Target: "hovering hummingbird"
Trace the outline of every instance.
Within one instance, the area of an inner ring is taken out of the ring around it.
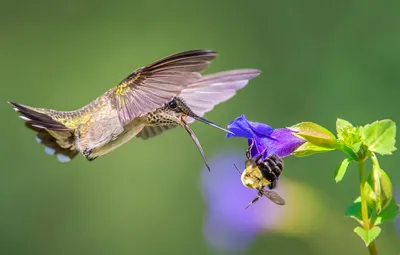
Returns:
[[[135,137],[146,139],[156,136],[174,127],[181,126],[189,133],[199,150],[207,167],[206,158],[199,142],[188,124],[198,120],[229,133],[231,132],[201,117],[216,105],[229,99],[235,95],[237,90],[246,86],[249,80],[259,75],[260,71],[253,69],[243,69],[227,71],[204,76],[200,74],[216,56],[216,52],[211,50],[191,50],[171,55],[136,70],[121,82],[87,105],[75,111],[58,111],[50,109],[32,107],[20,104],[9,102],[25,121],[25,125],[37,133],[36,141],[46,146],[47,154],[56,154],[60,162],[67,162],[73,158],[79,153],[83,154],[88,160],[93,160],[115,149]]]

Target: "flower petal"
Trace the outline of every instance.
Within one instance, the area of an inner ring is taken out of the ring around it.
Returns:
[[[242,114],[241,116],[230,122],[228,126],[228,129],[236,135],[230,134],[228,133],[226,137],[227,138],[235,137],[239,137],[252,138],[256,136],[259,137],[266,137],[272,134],[273,130],[273,128],[266,124],[248,121],[246,117]]]
[[[269,156],[274,154],[282,158],[286,157],[292,154],[296,148],[306,142],[302,139],[295,136],[291,130],[286,128],[280,128],[282,129],[277,129],[273,131],[270,137],[254,137],[255,141],[255,145],[251,151],[251,156],[253,157],[257,156],[261,153],[267,148],[262,158],[265,158]],[[248,144],[250,147],[251,139],[248,139]]]
[[[282,129],[278,129],[274,130],[273,134],[271,135],[273,139],[268,140],[268,145],[267,143],[269,155],[275,154],[280,157],[283,158],[288,156],[292,154],[296,148],[297,148],[304,143],[306,141],[292,134],[294,132],[286,128],[280,128]]]

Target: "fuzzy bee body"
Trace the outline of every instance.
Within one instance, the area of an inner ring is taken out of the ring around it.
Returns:
[[[259,155],[253,158],[250,158],[250,151],[254,143],[254,139],[253,142],[249,147],[246,154],[247,158],[245,165],[245,169],[241,175],[241,180],[244,186],[254,189],[258,189],[258,194],[256,198],[251,201],[246,208],[257,201],[264,195],[276,204],[281,205],[285,205],[285,200],[279,196],[276,192],[272,191],[277,185],[277,181],[283,170],[284,166],[283,160],[276,155],[271,155],[262,160],[261,159],[265,151]],[[265,187],[267,187],[271,190],[266,190]]]

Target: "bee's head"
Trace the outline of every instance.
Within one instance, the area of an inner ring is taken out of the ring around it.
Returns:
[[[245,163],[245,169],[242,174],[241,177],[242,184],[248,188],[257,189],[261,188],[261,184],[260,180],[262,179],[262,175],[257,165],[257,162],[253,159],[247,159]]]
[[[257,166],[257,161],[253,158],[249,158],[251,159],[247,159],[245,163],[245,167],[246,169],[251,168],[256,168]]]

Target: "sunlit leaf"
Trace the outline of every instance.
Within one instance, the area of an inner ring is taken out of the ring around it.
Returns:
[[[360,134],[360,127],[355,127],[349,122],[345,120],[341,119],[337,119],[336,123],[336,127],[338,139],[338,142],[344,145],[349,148],[355,153],[359,151],[362,144]]]
[[[336,183],[340,182],[343,178],[345,174],[349,164],[352,160],[348,158],[345,158],[337,168],[336,167],[335,174],[335,179]]]
[[[378,160],[374,153],[371,158],[372,162],[372,171],[369,176],[367,181],[372,187],[373,191],[375,194],[375,201],[374,203],[376,212],[379,214],[381,210],[387,206],[391,200],[393,195],[392,192],[392,185],[390,180],[388,176],[385,171],[380,168]]]
[[[382,209],[386,207],[390,202],[391,201],[393,196],[392,185],[391,181],[387,174],[381,169],[380,168],[381,181],[380,179],[381,187],[381,191],[382,205]]]
[[[362,193],[363,198],[365,198],[369,207],[374,208],[376,211],[377,206],[376,195],[373,188],[373,184],[372,181],[369,180],[364,183],[363,191],[362,189],[363,195]]]
[[[396,123],[389,119],[385,119],[387,120],[376,121],[363,127],[361,135],[363,142],[368,148],[370,151],[378,153],[384,155],[391,155],[396,149],[395,145],[396,127]]]
[[[381,232],[381,228],[376,226],[371,229],[367,230],[364,229],[358,226],[354,230],[354,232],[362,238],[367,246],[369,246],[371,242],[375,240],[379,235]]]
[[[343,140],[345,140],[347,137],[349,132],[350,133],[354,127],[353,126],[351,123],[345,120],[338,118],[336,122],[336,127],[338,139]],[[349,131],[350,129],[350,132]]]
[[[375,225],[383,224],[382,223],[395,220],[400,213],[399,209],[399,205],[396,202],[394,197],[392,197],[392,198],[387,206],[381,211],[379,215],[378,214],[375,220],[374,219]]]

